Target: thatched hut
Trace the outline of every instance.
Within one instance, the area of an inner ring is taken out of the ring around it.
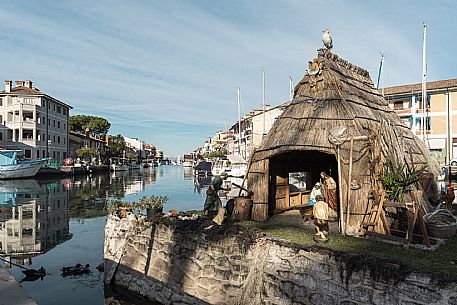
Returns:
[[[333,177],[338,186],[339,212],[349,212],[349,224],[356,224],[366,212],[367,200],[371,190],[379,188],[379,177],[387,160],[400,164],[416,165],[425,164],[432,168],[428,150],[420,139],[416,137],[395,113],[376,89],[367,71],[340,58],[326,49],[319,49],[317,58],[310,62],[304,77],[295,87],[293,100],[275,123],[261,145],[252,155],[250,167],[247,174],[247,188],[254,192],[252,218],[260,221],[265,220],[275,212],[284,210],[294,206],[306,205],[310,189],[319,179],[320,172],[325,171]],[[293,188],[290,184],[291,176],[305,173],[306,189]]]

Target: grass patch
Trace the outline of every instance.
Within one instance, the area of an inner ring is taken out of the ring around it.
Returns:
[[[242,221],[237,223],[245,227],[261,229],[267,237],[280,238],[297,244],[339,251],[346,253],[371,256],[391,261],[398,261],[406,265],[410,270],[426,273],[435,276],[445,281],[457,281],[457,237],[455,236],[451,239],[446,240],[446,244],[441,246],[434,251],[412,248],[406,249],[403,246],[360,238],[356,238],[337,234],[331,234],[329,242],[324,244],[316,244],[313,240],[313,234],[301,228],[290,226],[256,222],[250,221]]]

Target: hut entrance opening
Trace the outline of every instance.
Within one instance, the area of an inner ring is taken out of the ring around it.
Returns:
[[[294,207],[307,206],[310,198],[311,191],[315,184],[320,181],[320,174],[323,170],[337,182],[337,191],[338,189],[338,166],[337,161],[334,155],[315,151],[291,151],[274,157],[270,159],[270,182],[269,215],[276,214]]]

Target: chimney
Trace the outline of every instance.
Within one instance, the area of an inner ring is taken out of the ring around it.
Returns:
[[[23,87],[25,83],[25,81],[21,80],[16,80],[15,83],[16,83],[16,87]]]
[[[25,87],[32,89],[32,81],[30,80],[26,80],[25,83]]]
[[[5,87],[5,92],[7,93],[11,93],[12,81],[13,80],[6,80],[4,81]]]

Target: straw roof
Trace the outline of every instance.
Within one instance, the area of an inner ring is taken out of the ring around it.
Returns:
[[[329,154],[335,154],[335,145],[328,140],[333,127],[346,127],[345,138],[366,136],[372,139],[376,134],[383,154],[386,159],[402,163],[413,158],[414,163],[429,163],[429,153],[427,149],[388,105],[386,101],[375,88],[367,71],[340,58],[326,49],[319,49],[317,58],[312,61],[303,79],[295,87],[293,100],[281,116],[276,121],[269,133],[252,157],[254,162],[273,157],[280,154],[291,151],[304,151],[315,150]],[[364,155],[368,146],[361,144],[354,147],[355,152]],[[343,155],[348,152],[347,140],[341,147]]]

